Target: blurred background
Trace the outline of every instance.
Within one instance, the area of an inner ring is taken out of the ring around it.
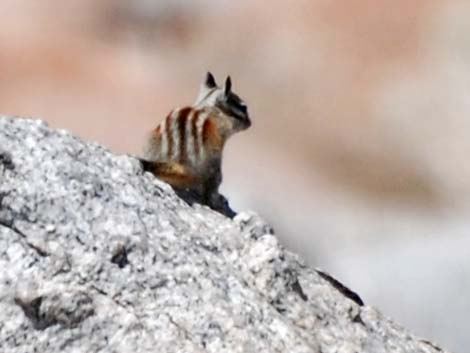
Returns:
[[[221,83],[227,74],[233,75],[234,89],[247,101],[254,125],[251,129],[232,138],[225,153],[223,190],[236,210],[254,209],[273,224],[283,245],[301,254],[309,264],[326,270],[359,293],[368,304],[375,306],[417,334],[436,341],[449,349],[463,352],[470,344],[468,317],[470,313],[470,66],[470,1],[430,0],[269,1],[149,0],[2,0],[0,6],[2,17],[0,33],[0,113],[45,119],[52,127],[65,128],[87,139],[96,141],[119,153],[139,154],[146,134],[174,107],[193,103],[203,74],[210,69]]]

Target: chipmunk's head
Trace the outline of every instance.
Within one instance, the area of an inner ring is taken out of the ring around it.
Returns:
[[[251,121],[248,114],[247,107],[243,100],[236,94],[232,90],[232,85],[230,76],[227,77],[223,87],[218,86],[213,75],[209,72],[207,72],[200,89],[198,97],[195,104],[196,108],[209,107],[215,107],[219,109],[227,116],[232,119],[234,128],[238,131],[246,129],[251,126]]]

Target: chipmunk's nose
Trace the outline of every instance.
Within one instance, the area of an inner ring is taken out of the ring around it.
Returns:
[[[244,120],[244,122],[245,128],[249,128],[252,124],[250,117],[249,118],[248,114]]]

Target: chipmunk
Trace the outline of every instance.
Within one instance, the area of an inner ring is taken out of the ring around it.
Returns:
[[[192,200],[205,204],[230,216],[234,215],[233,211],[222,211],[227,208],[226,200],[220,195],[218,190],[222,180],[221,166],[223,149],[227,139],[235,133],[249,128],[251,124],[246,104],[238,95],[232,92],[231,76],[227,77],[223,87],[218,86],[213,75],[208,71],[200,88],[199,94],[194,105],[182,108],[175,109],[150,133],[142,162],[145,170],[152,172],[155,176],[171,185],[180,196],[191,194]]]

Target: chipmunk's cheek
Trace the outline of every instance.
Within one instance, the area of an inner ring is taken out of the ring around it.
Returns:
[[[249,128],[251,124],[251,122],[247,121],[241,121],[237,124],[238,126],[236,128],[237,131],[241,131],[245,130]]]

